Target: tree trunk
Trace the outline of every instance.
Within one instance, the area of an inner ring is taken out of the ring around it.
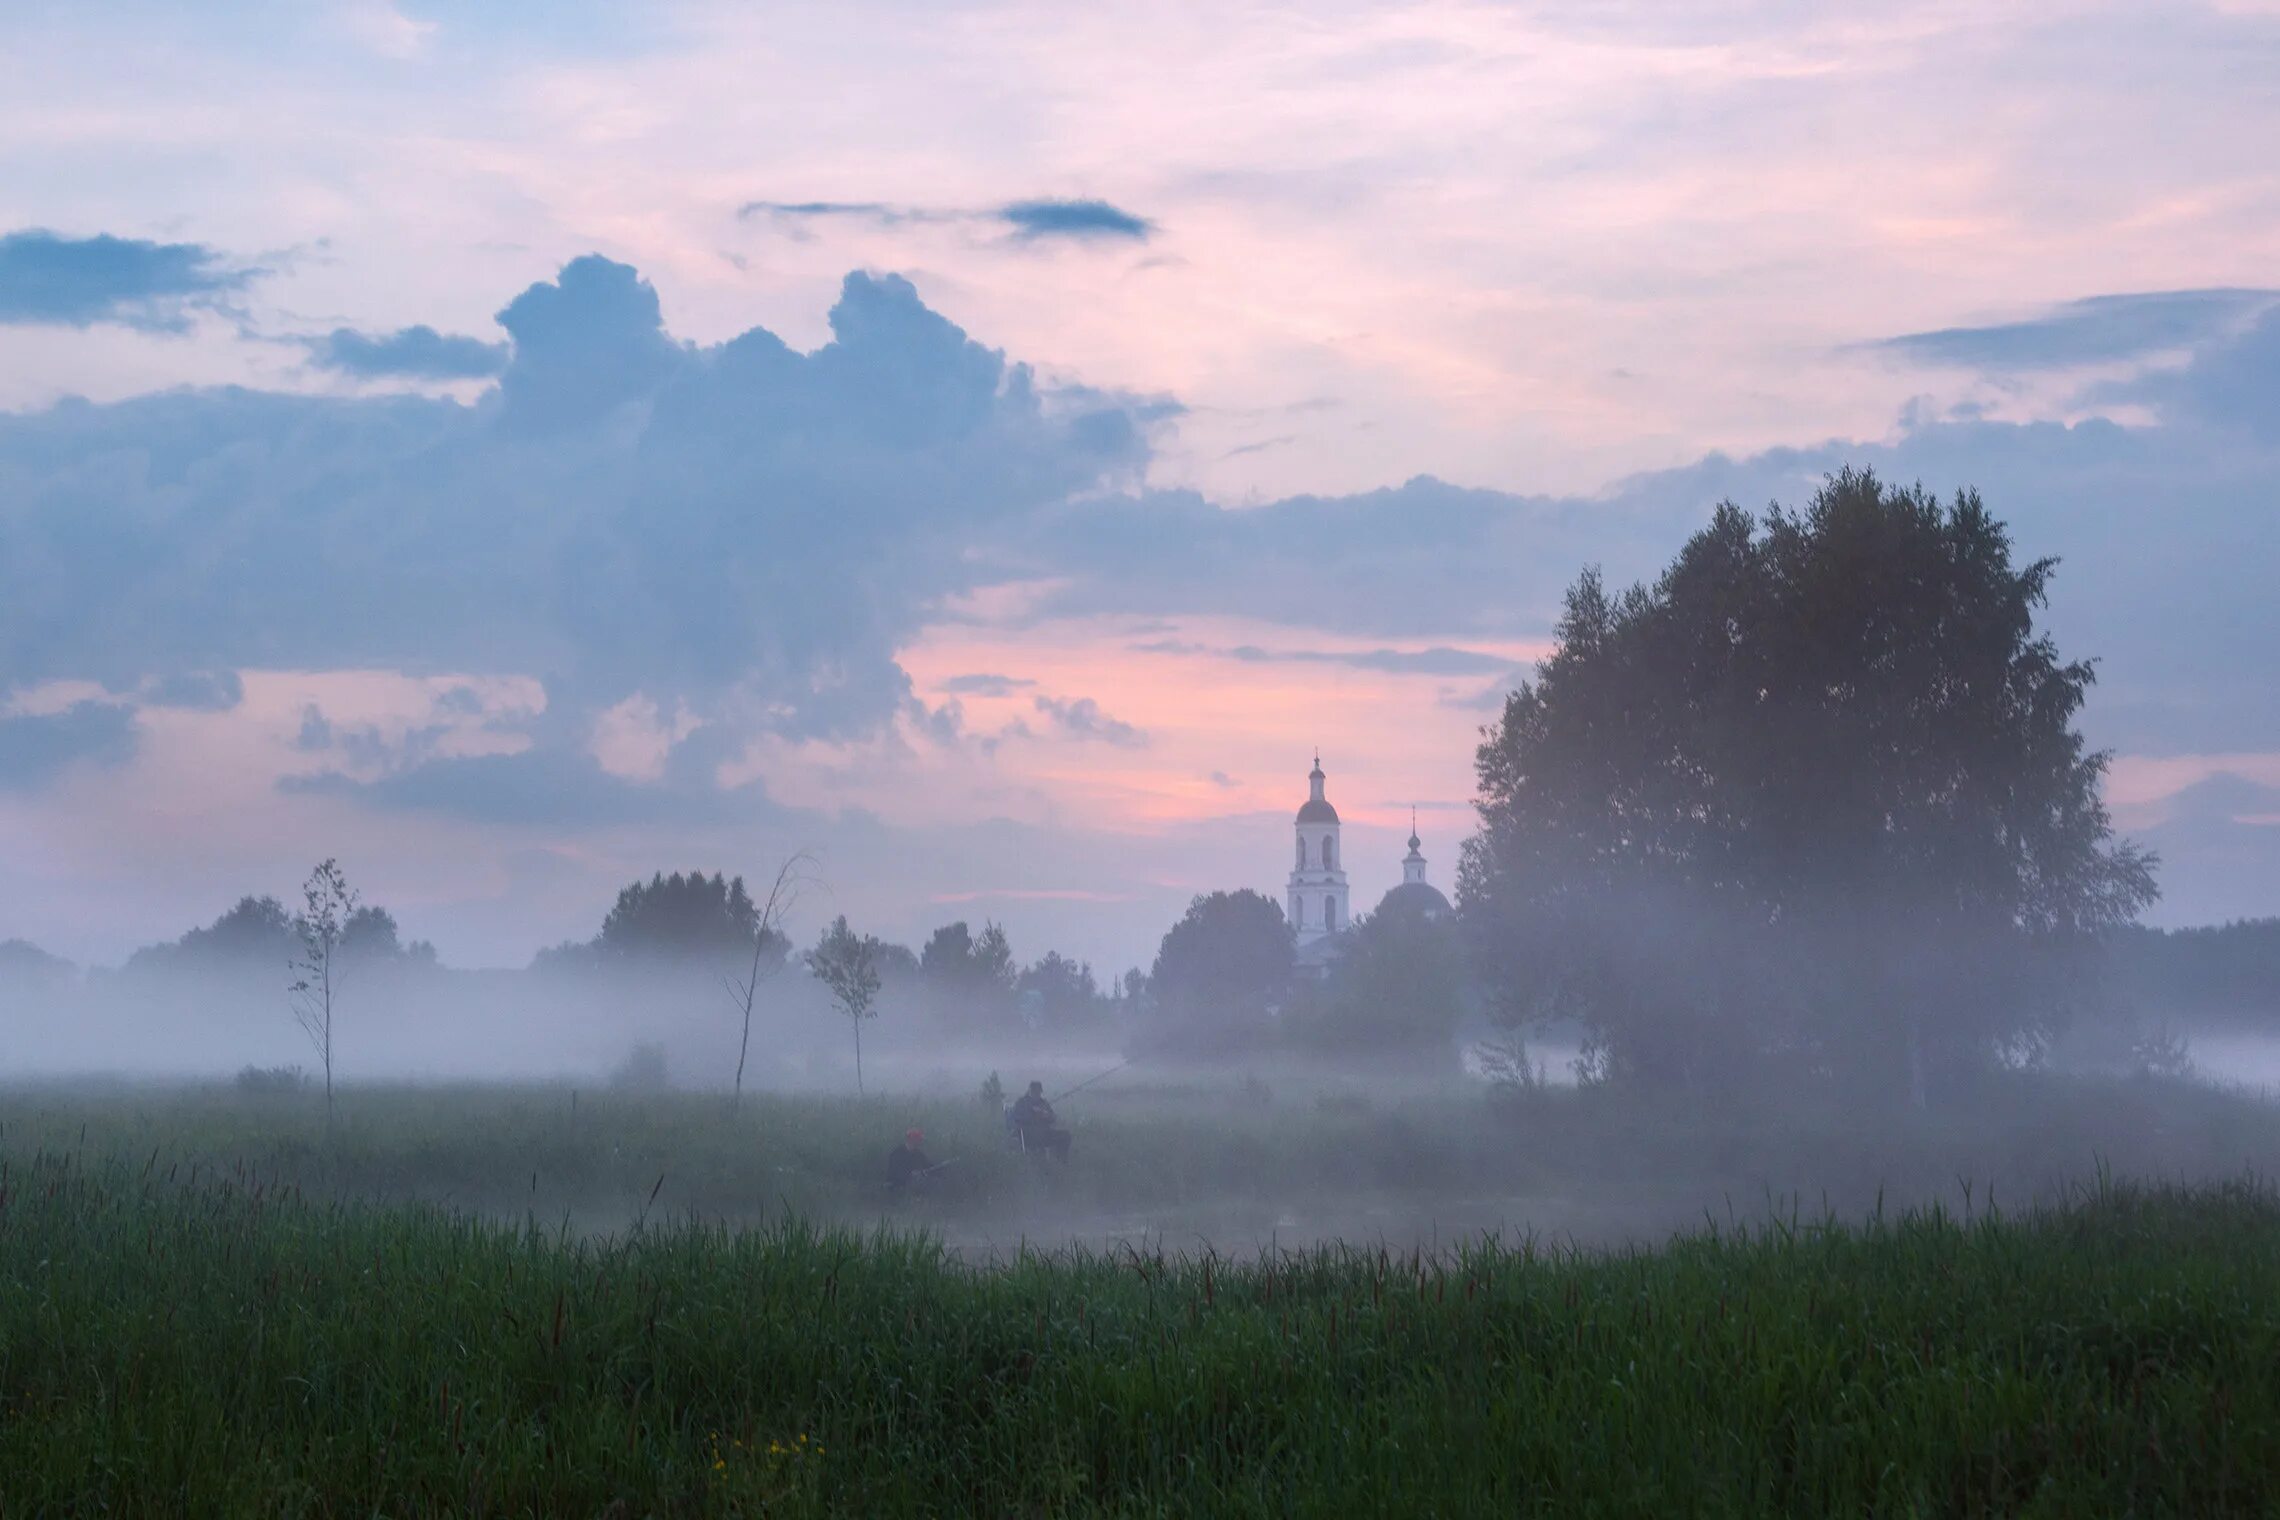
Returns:
[[[325,956],[322,987],[323,1009],[323,1059],[326,1089],[326,1124],[328,1136],[332,1133],[334,1122],[333,1050],[333,1018],[332,995],[330,985],[331,951],[328,946]]]
[[[740,1109],[742,1075],[745,1070],[749,1041],[752,995],[748,987],[743,1010],[742,1036],[740,1041],[739,1058],[733,1083],[731,1112],[733,1117]]]
[[[859,1098],[864,1095],[860,1033],[860,1020],[851,1020],[854,1033],[856,1060],[856,1069],[858,1081],[858,1092]]]

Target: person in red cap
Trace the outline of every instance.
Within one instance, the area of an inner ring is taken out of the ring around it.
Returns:
[[[915,1127],[906,1131],[901,1143],[891,1150],[887,1162],[887,1176],[889,1191],[898,1194],[924,1186],[930,1180],[934,1168],[922,1148],[923,1133]]]

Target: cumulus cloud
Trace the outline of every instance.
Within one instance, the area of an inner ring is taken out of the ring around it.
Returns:
[[[2182,291],[2102,295],[2066,303],[2042,315],[2010,323],[1949,328],[1895,336],[1869,346],[1924,362],[1993,371],[2014,371],[2079,367],[2184,349],[2236,335],[2248,322],[2280,305],[2280,290],[2222,288]]]
[[[74,238],[43,229],[25,229],[0,236],[0,324],[86,327],[107,322],[155,331],[183,327],[191,310],[218,305],[263,271],[235,263],[207,245],[118,238],[108,234]]]
[[[965,223],[995,225],[1009,232],[1014,241],[1027,243],[1045,240],[1146,242],[1157,231],[1155,222],[1096,198],[1032,198],[981,209],[928,207],[872,201],[750,201],[739,208],[740,219],[765,219],[794,228],[810,220],[838,218],[861,220],[889,228],[909,224]]]
[[[118,766],[133,758],[136,736],[132,713],[121,705],[83,700],[57,713],[22,715],[0,718],[0,790],[33,790],[45,785],[75,765]]]
[[[1040,695],[1033,700],[1036,711],[1048,718],[1056,731],[1081,740],[1098,740],[1118,747],[1143,748],[1148,742],[1146,733],[1133,725],[1116,719],[1102,711],[1095,699],[1088,697],[1066,700]]]
[[[313,366],[360,379],[406,378],[443,381],[492,378],[505,368],[511,354],[508,345],[461,335],[444,335],[424,323],[385,334],[368,334],[344,327],[305,341]]]
[[[627,266],[588,256],[514,299],[499,315],[514,344],[497,392],[473,407],[420,397],[312,398],[234,390],[169,392],[102,406],[77,401],[0,420],[0,667],[22,682],[66,676],[131,689],[141,682],[239,668],[470,670],[536,675],[562,713],[561,745],[581,744],[595,715],[640,690],[736,731],[837,738],[872,733],[894,720],[911,694],[894,654],[937,605],[990,573],[964,550],[996,526],[1101,487],[1128,483],[1148,455],[1144,423],[1112,396],[1062,397],[925,306],[907,280],[851,274],[831,314],[832,341],[803,355],[760,328],[711,348],[670,338],[654,290]],[[369,793],[376,801],[427,795],[400,781]]]

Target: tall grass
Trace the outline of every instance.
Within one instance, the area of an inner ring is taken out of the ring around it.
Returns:
[[[0,1156],[0,1507],[10,1514],[1178,1514],[2267,1514],[2280,1507],[2280,1203],[2247,1183],[2168,1191],[2107,1183],[2055,1210],[2008,1216],[1927,1209],[1839,1224],[1793,1217],[1609,1256],[1491,1240],[1437,1254],[1328,1249],[1239,1261],[1203,1256],[1022,1254],[987,1270],[960,1265],[928,1238],[774,1222],[758,1230],[650,1222],[605,1240],[413,1204],[317,1202],[252,1170],[9,1147]]]
[[[966,1097],[829,1098],[755,1094],[733,1115],[722,1095],[578,1093],[563,1087],[344,1087],[333,1133],[308,1094],[245,1094],[230,1088],[0,1089],[0,1140],[17,1148],[109,1152],[189,1168],[244,1168],[324,1201],[422,1202],[590,1233],[676,1217],[746,1224],[792,1211],[821,1221],[931,1223],[965,1242],[1134,1234],[1152,1225],[1190,1241],[1198,1229],[1223,1245],[1357,1233],[1403,1241],[1437,1222],[1458,1229],[1515,1222],[1595,1241],[1654,1238],[1704,1217],[1754,1217],[1784,1198],[1847,1213],[1957,1196],[1958,1178],[2017,1205],[2056,1196],[2103,1158],[2121,1175],[2185,1180],[2280,1172],[2280,1107],[2180,1083],[2018,1079],[1973,1110],[1879,1116],[1798,1101],[1776,1111],[1706,1108],[1683,1113],[1604,1092],[1542,1091],[1497,1101],[1475,1092],[1395,1101],[1264,1099],[1233,1087],[1091,1092],[1065,1105],[1078,1145],[1067,1168],[1008,1153],[996,1113]],[[886,1149],[914,1122],[945,1169],[936,1195],[915,1205],[888,1199],[883,1184]]]

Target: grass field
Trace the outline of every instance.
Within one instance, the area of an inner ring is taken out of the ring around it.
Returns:
[[[686,1223],[587,1240],[416,1205],[318,1203],[252,1174],[9,1148],[0,1177],[0,1492],[12,1514],[1794,1514],[2270,1514],[2280,1503],[2280,1205],[2245,1183],[2166,1192],[2107,1184],[2062,1209],[2014,1217],[1930,1211],[1843,1226],[1789,1221],[1612,1256],[1483,1244],[1430,1256],[1333,1249],[1257,1259],[1031,1254],[977,1271],[925,1239],[774,1223],[748,1232]]]
[[[2280,1105],[2182,1084],[2019,1077],[1970,1110],[1877,1116],[1839,1105],[1682,1112],[1600,1091],[1553,1090],[1497,1096],[1461,1087],[1388,1099],[1268,1093],[1236,1081],[1096,1088],[1063,1105],[1078,1144],[1066,1169],[1008,1154],[995,1112],[964,1096],[749,1097],[734,1116],[717,1094],[575,1092],[563,1087],[382,1087],[345,1089],[333,1133],[308,1095],[249,1096],[227,1086],[0,1089],[0,1149],[126,1156],[177,1176],[236,1169],[328,1202],[423,1202],[580,1235],[619,1231],[642,1219],[747,1225],[791,1213],[826,1223],[924,1225],[967,1254],[1023,1242],[1210,1242],[1224,1252],[1337,1238],[1404,1247],[1493,1228],[1603,1244],[1656,1241],[1682,1225],[1749,1219],[1794,1206],[1855,1217],[1875,1207],[1962,1200],[1964,1186],[2013,1206],[2056,1197],[2103,1165],[2122,1177],[2185,1180],[2280,1174]],[[884,1152],[914,1122],[945,1169],[935,1198],[892,1204],[882,1190]]]

